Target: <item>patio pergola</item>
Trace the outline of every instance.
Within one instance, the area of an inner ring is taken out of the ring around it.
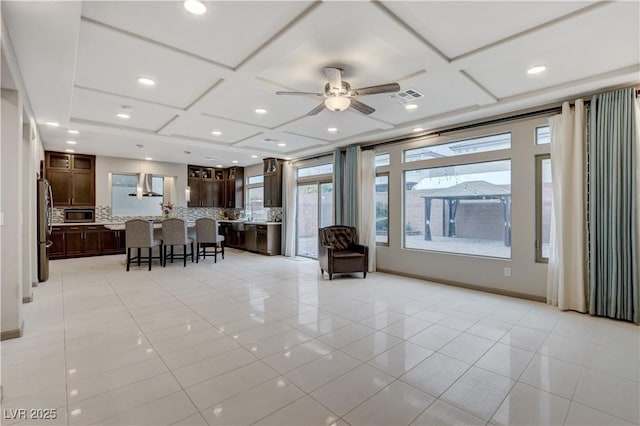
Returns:
[[[441,199],[445,201],[448,206],[449,218],[447,233],[447,237],[456,237],[456,215],[459,202],[463,200],[477,200],[496,199],[501,201],[503,209],[504,221],[504,245],[508,248],[511,244],[511,215],[510,210],[511,198],[511,194],[510,190],[494,184],[484,181],[473,181],[462,183],[446,188],[432,190],[428,195],[422,197],[425,201],[425,240],[432,240],[430,223],[431,209],[431,201],[435,199]]]

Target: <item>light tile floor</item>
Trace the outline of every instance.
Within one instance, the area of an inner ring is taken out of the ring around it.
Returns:
[[[225,260],[209,260],[183,268],[180,263],[147,271],[144,266],[125,272],[123,255],[51,261],[51,279],[34,290],[35,301],[24,306],[25,337],[2,342],[2,424],[219,425],[367,425],[526,424],[611,425],[639,423],[640,329],[632,324],[561,311],[543,304],[379,273],[369,274],[366,280],[346,275],[330,281],[320,276],[316,261],[268,257],[228,250]],[[26,414],[47,414],[47,409],[56,409],[56,420],[20,419],[19,409],[27,409]]]

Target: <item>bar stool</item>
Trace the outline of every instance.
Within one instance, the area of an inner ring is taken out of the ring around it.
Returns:
[[[183,259],[183,266],[186,267],[186,262],[187,256],[191,255],[191,260],[193,263],[194,254],[193,239],[187,236],[187,224],[184,220],[177,218],[170,218],[172,219],[167,219],[162,222],[162,230],[164,251],[163,256],[164,266],[166,266],[166,261],[167,257],[171,257],[171,263],[173,263],[174,257],[181,258]],[[183,245],[183,254],[174,254],[174,245]],[[191,252],[187,254],[187,245],[190,245]],[[170,254],[167,254],[167,246],[171,246]]]
[[[145,261],[148,262],[148,270],[151,271],[152,265],[152,259],[159,259],[162,265],[162,248],[163,244],[161,240],[154,239],[154,234],[153,223],[149,221],[140,219],[134,219],[125,222],[126,245],[127,251],[127,259],[126,270],[130,271],[130,263],[136,260],[139,267],[143,259],[141,253],[142,248],[148,248],[148,254]],[[155,246],[160,248],[160,255],[156,257],[152,257],[152,250]],[[137,248],[137,256],[131,257],[131,248]]]
[[[224,236],[218,234],[218,225],[217,220],[209,218],[200,218],[195,221],[196,227],[196,250],[197,254],[196,259],[196,263],[199,263],[200,256],[206,258],[207,254],[214,256],[214,263],[217,263],[218,246],[220,246],[222,258],[224,259]],[[208,252],[207,248],[213,248],[213,252]]]

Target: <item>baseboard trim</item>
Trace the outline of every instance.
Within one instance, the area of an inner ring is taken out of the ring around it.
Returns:
[[[377,269],[378,272],[388,273],[401,276],[442,284],[490,293],[505,296],[546,303],[546,299],[545,297],[498,289],[477,285],[442,279],[425,276],[403,272],[385,269]]]
[[[39,286],[39,282],[37,280],[32,282],[32,287],[34,287],[34,288]]]
[[[24,322],[22,322],[20,328],[12,330],[2,331],[0,334],[0,341],[2,341],[22,337],[23,333],[24,326]]]
[[[34,298],[34,294],[33,293],[29,296],[25,297],[23,297],[23,303],[29,303],[33,302]]]

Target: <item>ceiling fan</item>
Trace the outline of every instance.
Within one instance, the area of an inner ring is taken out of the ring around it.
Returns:
[[[351,106],[356,110],[367,115],[373,113],[375,109],[355,99],[354,97],[375,94],[396,92],[400,90],[399,83],[391,83],[355,89],[351,89],[350,83],[342,80],[343,69],[335,67],[324,67],[324,73],[328,81],[324,87],[324,93],[288,91],[279,91],[275,93],[278,95],[312,95],[320,97],[324,97],[324,102],[306,114],[312,116],[317,114],[326,108],[333,111],[341,111],[345,110]]]

